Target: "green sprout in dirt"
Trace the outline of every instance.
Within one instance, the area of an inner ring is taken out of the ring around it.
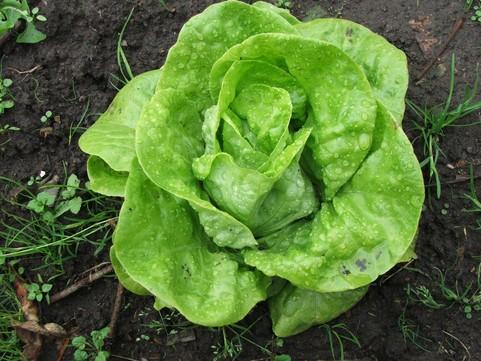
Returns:
[[[181,331],[189,329],[195,327],[192,323],[186,320],[179,312],[175,310],[170,309],[163,311],[158,311],[158,318],[154,319],[143,325],[145,327],[151,330],[155,331],[155,333],[159,335],[162,333],[166,336],[176,334]],[[145,313],[139,313],[139,316],[145,315]]]
[[[33,270],[47,269],[56,275],[62,273],[65,261],[76,256],[79,244],[90,244],[95,247],[94,254],[98,255],[109,241],[112,235],[113,226],[117,220],[118,204],[104,196],[100,196],[78,185],[76,178],[70,176],[66,184],[54,185],[39,185],[40,194],[33,193],[28,187],[16,181],[0,176],[0,185],[5,192],[0,193],[2,204],[0,211],[0,238],[3,242],[0,252],[0,264],[25,257],[33,257],[42,261],[38,266],[34,266]],[[43,191],[56,189],[58,199],[52,204],[52,196],[39,196]],[[70,211],[79,205],[77,197],[82,199],[81,208],[77,216]],[[43,207],[44,213],[28,212],[32,207]],[[15,190],[15,197],[8,196],[8,189]],[[50,216],[45,217],[45,212],[50,212],[54,219]]]
[[[211,347],[213,351],[213,361],[228,360],[238,360],[244,348],[244,342],[248,343],[258,349],[264,354],[268,356],[275,361],[291,361],[290,355],[278,354],[274,350],[283,346],[283,339],[277,337],[273,342],[269,342],[265,347],[255,342],[250,336],[253,336],[251,331],[255,325],[262,317],[260,317],[249,325],[245,326],[237,324],[217,328],[213,329],[220,333],[221,341]]]
[[[39,184],[42,180],[42,179],[45,175],[45,171],[41,171],[39,175],[35,176],[31,175],[27,183],[28,186],[31,186],[35,184]]]
[[[11,274],[4,267],[0,267],[0,360],[22,360],[23,358],[21,348],[15,331],[11,326],[12,321],[22,321],[23,315],[20,303],[11,284]]]
[[[12,126],[8,124],[6,124],[2,127],[0,127],[0,135],[8,132],[15,131],[20,131],[20,128]]]
[[[76,124],[71,124],[69,129],[68,144],[70,145],[74,136],[81,130],[85,130],[87,128],[83,128],[81,127],[82,123],[92,114],[89,114],[90,104],[90,96],[87,100],[85,107],[80,117],[80,118]]]
[[[290,9],[292,5],[291,1],[287,0],[277,0],[275,4],[277,7],[286,9]]]
[[[39,7],[30,8],[27,0],[0,0],[0,37],[10,31],[14,30],[19,21],[23,21],[25,24],[25,30],[18,35],[16,39],[17,43],[38,43],[46,38],[45,34],[36,29],[35,23],[39,21],[43,22],[47,20],[45,16],[39,14]]]
[[[91,331],[89,339],[83,336],[78,336],[72,339],[71,345],[75,348],[74,357],[74,361],[105,361],[109,359],[110,354],[102,348],[104,348],[105,340],[108,336],[110,331],[109,326],[98,330]]]
[[[51,119],[53,115],[52,111],[48,110],[47,110],[43,116],[41,116],[40,120],[42,123],[46,123],[47,122]]]
[[[437,199],[441,196],[441,181],[437,166],[440,156],[445,156],[440,145],[440,140],[444,136],[444,132],[447,127],[460,126],[469,126],[479,123],[457,124],[457,122],[481,109],[481,100],[476,100],[479,78],[478,73],[472,87],[466,87],[463,100],[460,104],[455,107],[452,104],[455,85],[455,57],[453,53],[450,69],[450,82],[448,95],[447,99],[443,105],[431,107],[421,107],[408,100],[407,103],[418,119],[413,121],[415,127],[421,134],[414,139],[422,138],[423,146],[423,153],[426,158],[421,163],[421,167],[428,166],[430,180],[434,178]]]
[[[470,193],[466,193],[465,192],[464,197],[472,203],[472,208],[464,210],[467,212],[480,213],[481,211],[481,201],[478,197],[475,185],[473,171],[472,165],[470,168]],[[481,219],[477,219],[477,230],[481,229]]]
[[[119,91],[121,87],[125,85],[135,77],[132,71],[129,63],[125,53],[123,49],[124,38],[124,34],[129,23],[132,17],[135,7],[133,7],[130,12],[118,36],[116,52],[117,62],[121,75],[120,77],[113,74],[110,76],[115,80],[117,84],[120,84],[120,87],[115,84],[110,80],[110,84],[118,91]]]
[[[41,275],[37,273],[38,283],[32,283],[25,285],[28,292],[27,298],[30,300],[34,300],[40,302],[45,299],[50,303],[50,298],[49,293],[54,285],[44,282]]]
[[[446,275],[436,268],[440,275],[438,286],[440,295],[442,298],[444,303],[437,301],[432,294],[432,293],[426,286],[419,286],[412,288],[409,284],[406,289],[408,300],[414,303],[420,303],[429,308],[439,310],[437,309],[449,308],[455,305],[458,305],[464,313],[466,318],[469,319],[473,318],[473,313],[481,311],[481,263],[477,270],[477,275],[475,285],[471,282],[461,290],[457,280],[454,287],[449,287],[446,283]]]
[[[60,199],[58,199],[59,187],[50,187],[45,191],[39,193],[27,204],[27,208],[42,216],[45,221],[52,222],[65,213],[69,211],[73,214],[78,214],[82,205],[82,198],[78,196],[75,197],[76,192],[81,182],[75,174],[71,174],[68,179],[65,189],[60,192]]]
[[[431,339],[425,337],[420,334],[420,329],[419,325],[417,325],[411,320],[406,317],[406,306],[398,319],[398,325],[400,329],[404,339],[405,343],[410,342],[417,347],[423,351],[430,352],[427,345],[433,342]]]
[[[3,78],[3,80],[0,76],[0,114],[4,113],[6,109],[11,109],[14,105],[14,101],[10,91],[10,87],[12,86],[13,82],[11,79],[7,78]]]
[[[471,17],[469,18],[473,21],[481,24],[481,3],[478,2],[479,5],[477,5],[473,6],[474,0],[467,0],[465,6],[465,11],[470,11],[472,7],[473,9],[473,13]]]
[[[326,333],[332,357],[336,361],[344,361],[344,342],[346,341],[352,343],[361,349],[361,345],[355,334],[343,323],[333,324],[335,325],[324,324],[319,327],[324,329]],[[339,355],[339,358],[336,356]]]

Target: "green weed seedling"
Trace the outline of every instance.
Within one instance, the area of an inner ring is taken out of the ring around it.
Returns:
[[[12,86],[13,82],[12,80],[8,78],[3,78],[5,79],[0,78],[0,114],[4,113],[6,109],[8,109],[12,108],[15,104],[9,89]]]
[[[283,355],[277,355],[274,357],[274,361],[292,361],[292,360],[291,356],[286,354],[281,354]]]
[[[326,324],[319,326],[325,330],[328,341],[330,348],[331,354],[334,360],[344,361],[344,342],[346,341],[351,343],[361,348],[360,342],[353,332],[343,323],[340,323],[332,325]],[[337,355],[340,355],[338,360]],[[338,350],[338,352],[335,351]]]
[[[462,309],[467,319],[472,319],[475,312],[481,311],[481,263],[478,267],[475,288],[473,282],[469,283],[464,289],[460,289],[457,281],[453,287],[449,287],[446,283],[446,275],[436,268],[440,275],[438,286],[440,293],[440,295],[443,299],[444,303],[438,302],[433,296],[431,291],[426,286],[419,286],[412,288],[409,284],[406,289],[408,300],[414,303],[420,303],[427,307],[435,310],[453,307],[451,306],[457,305]]]
[[[470,19],[473,21],[477,22],[481,24],[481,10],[480,6],[477,6],[477,5],[473,7],[474,11],[474,13],[471,17]]]
[[[464,197],[472,203],[472,208],[468,209],[465,209],[466,212],[479,213],[481,212],[481,201],[478,197],[475,185],[474,178],[473,169],[471,165],[470,170],[470,193],[466,193],[465,192]],[[477,227],[476,229],[480,230],[481,228],[481,219],[479,219],[475,222],[477,222]]]
[[[28,186],[31,186],[35,184],[38,184],[42,179],[45,175],[45,171],[41,171],[39,175],[37,176],[30,176],[30,177],[27,183]]]
[[[222,333],[222,340],[223,341],[211,346],[213,353],[213,361],[228,360],[237,360],[240,356],[244,348],[244,342],[251,344],[272,359],[276,361],[289,361],[290,356],[286,355],[277,355],[267,347],[274,345],[270,341],[265,347],[252,340],[249,336],[253,327],[263,317],[259,317],[248,326],[244,326],[237,324],[217,328],[213,329]]]
[[[116,52],[117,62],[121,75],[120,77],[110,73],[112,79],[114,79],[120,87],[115,84],[111,80],[109,81],[112,87],[118,91],[119,91],[121,87],[125,85],[134,78],[134,75],[125,53],[122,46],[123,42],[124,34],[131,19],[134,11],[136,7],[133,7],[130,12],[120,32],[118,37],[117,42]]]
[[[0,125],[0,135],[11,131],[20,131],[20,128],[9,125],[10,124],[5,124],[2,128]]]
[[[12,273],[8,271],[7,267],[0,267],[0,360],[24,360],[21,346],[15,330],[11,326],[12,321],[22,321],[23,315],[20,303],[12,286],[12,281],[15,277]]]
[[[41,15],[38,7],[30,8],[27,0],[0,0],[0,37],[13,29],[18,21],[23,20],[25,23],[25,30],[17,36],[16,43],[37,43],[45,39],[46,35],[38,30],[35,25],[36,22],[43,22],[47,20],[46,16]]]
[[[95,247],[94,255],[98,255],[105,247],[111,239],[113,227],[117,219],[119,205],[117,201],[90,191],[84,188],[75,188],[78,183],[76,177],[71,176],[63,185],[46,185],[40,186],[40,191],[51,190],[57,193],[56,199],[52,205],[48,206],[51,202],[52,197],[44,195],[39,198],[39,194],[34,194],[29,187],[19,182],[0,176],[0,185],[5,189],[16,189],[20,191],[16,198],[7,197],[8,192],[0,193],[0,199],[6,207],[0,207],[0,237],[2,244],[0,255],[0,261],[12,262],[21,258],[34,257],[41,260],[40,264],[35,270],[47,268],[56,275],[62,274],[65,261],[76,256],[79,245],[89,243]],[[43,217],[43,213],[34,212],[31,208],[37,207],[53,214],[58,204],[66,204],[63,209],[76,210],[79,202],[76,197],[81,198],[81,211],[78,215],[67,211],[54,220],[50,217]],[[61,199],[71,197],[73,189],[75,195],[69,199]],[[37,200],[31,203],[23,199]],[[68,192],[62,194],[63,189]]]
[[[74,355],[74,361],[85,361],[89,360],[100,361],[107,361],[110,355],[107,351],[103,350],[106,339],[110,331],[109,327],[106,327],[99,330],[95,330],[90,333],[89,339],[83,336],[78,336],[72,339],[71,345],[75,348]]]
[[[277,7],[281,8],[290,9],[292,5],[291,1],[287,0],[277,0],[275,4]]]
[[[417,325],[411,320],[406,317],[406,307],[398,319],[398,325],[400,329],[403,336],[405,342],[410,341],[414,345],[423,351],[430,352],[430,350],[426,347],[434,341],[421,335],[419,326]]]
[[[74,174],[69,176],[65,189],[60,192],[60,200],[57,200],[58,188],[56,187],[52,187],[39,193],[27,204],[27,208],[42,216],[43,220],[52,222],[57,218],[69,211],[73,214],[78,214],[81,208],[82,202],[82,198],[79,196],[75,197],[76,192],[80,184],[78,177]]]
[[[450,69],[450,82],[448,96],[444,104],[432,107],[421,107],[408,100],[407,103],[418,119],[413,121],[415,128],[419,131],[420,135],[414,140],[421,138],[423,145],[423,151],[425,158],[421,163],[421,167],[429,166],[429,178],[434,180],[437,198],[441,197],[441,182],[437,166],[440,156],[444,156],[440,144],[440,140],[444,136],[444,132],[447,127],[462,126],[469,126],[480,123],[476,122],[467,124],[458,124],[459,121],[481,109],[481,100],[476,100],[478,93],[479,78],[478,73],[472,87],[467,86],[464,93],[464,97],[460,104],[456,106],[452,106],[455,84],[455,57],[453,53]]]
[[[48,122],[52,117],[53,115],[52,111],[48,110],[45,113],[40,119],[41,122],[44,123]]]
[[[40,274],[37,274],[38,282],[39,283],[31,283],[26,285],[26,288],[28,292],[27,298],[30,300],[37,300],[35,301],[40,302],[44,299],[46,299],[49,304],[50,302],[50,298],[49,293],[52,289],[53,285],[49,283],[45,283],[42,278]]]

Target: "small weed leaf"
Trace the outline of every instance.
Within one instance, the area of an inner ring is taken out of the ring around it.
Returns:
[[[77,361],[87,361],[88,359],[88,355],[86,351],[79,349],[77,349],[74,353],[74,360]]]
[[[275,343],[276,347],[282,348],[284,345],[284,339],[283,339],[279,337],[278,336],[275,340]]]
[[[51,284],[43,284],[41,288],[41,289],[43,293],[47,293],[52,289],[53,285]]]
[[[81,197],[77,197],[75,198],[61,202],[56,208],[55,218],[57,218],[63,214],[69,211],[73,214],[78,214],[81,208],[82,203],[82,199]]]
[[[33,199],[27,204],[27,208],[39,214],[44,212],[45,208],[45,207],[49,207],[53,205],[55,201],[55,197],[53,194],[46,192],[41,192]]]
[[[80,181],[76,175],[75,174],[71,174],[68,179],[67,182],[67,188],[61,192],[62,198],[64,199],[68,199],[72,198],[75,194],[76,190],[79,186],[80,185]]]
[[[284,354],[280,355],[275,356],[274,361],[292,361],[291,356]]]
[[[95,359],[95,361],[104,361],[108,360],[109,354],[107,351],[100,351],[97,355]]]
[[[110,331],[109,327],[106,327],[100,330],[95,330],[91,332],[91,336],[94,346],[97,350],[101,350],[103,348],[105,339],[108,335]]]
[[[83,336],[78,336],[74,338],[73,338],[71,343],[72,345],[73,346],[79,350],[84,350],[86,345],[86,338]]]
[[[3,79],[3,86],[6,87],[10,87],[13,83],[14,82],[10,79],[8,78],[4,78],[6,79]]]

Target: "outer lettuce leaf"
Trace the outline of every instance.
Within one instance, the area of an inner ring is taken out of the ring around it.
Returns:
[[[262,9],[272,12],[280,16],[286,20],[291,24],[294,25],[299,24],[302,22],[299,20],[294,16],[290,14],[289,10],[285,9],[283,9],[270,3],[262,1],[258,1],[253,4],[253,6]]]
[[[409,80],[406,55],[381,36],[361,25],[344,19],[318,19],[296,25],[296,29],[304,36],[329,42],[343,50],[358,64],[362,67],[370,83],[375,94],[393,115],[397,123],[401,124],[405,108],[405,96]]]
[[[211,72],[211,88],[216,95],[216,89],[220,89],[225,74],[233,63],[242,59],[269,59],[273,64],[284,66],[305,90],[312,110],[311,115],[306,125],[314,129],[307,145],[313,155],[311,171],[324,185],[324,198],[331,199],[336,193],[352,176],[364,159],[370,149],[376,114],[376,103],[370,86],[360,67],[341,51],[331,44],[286,34],[259,34],[251,37],[242,43],[229,49],[215,64]]]
[[[287,20],[275,13],[237,1],[230,0],[209,6],[205,11],[189,20],[183,27],[179,34],[177,42],[170,50],[164,66],[164,70],[159,80],[158,89],[175,89],[194,102],[197,111],[204,111],[212,105],[208,87],[209,81],[209,74],[214,63],[218,59],[231,47],[243,41],[253,35],[261,33],[298,33],[295,29]]]
[[[128,176],[128,172],[116,172],[105,163],[100,157],[94,156],[90,156],[87,163],[87,170],[90,183],[90,189],[96,192],[109,196],[114,196],[123,197],[125,192],[125,187]]]
[[[277,276],[287,279],[296,286],[321,292],[338,292],[358,288],[368,284],[387,271],[402,258],[412,242],[415,235],[424,199],[424,191],[422,173],[409,141],[388,111],[379,103],[374,140],[370,153],[358,171],[336,196],[333,201],[324,203],[321,210],[313,221],[288,228],[270,236],[263,242],[271,246],[266,250],[250,250],[245,252],[245,262],[270,276]]]
[[[136,147],[139,161],[148,177],[158,186],[178,197],[187,200],[190,204],[199,214],[200,220],[207,234],[220,246],[228,246],[234,248],[242,248],[256,245],[257,243],[251,231],[243,224],[227,213],[218,209],[210,203],[207,196],[194,176],[192,169],[192,161],[203,152],[203,144],[201,136],[201,120],[194,104],[173,89],[164,91],[157,91],[153,98],[145,107],[137,127]]]
[[[276,335],[280,337],[284,337],[294,335],[304,331],[314,325],[326,323],[348,310],[361,300],[368,290],[368,287],[361,288],[348,291],[333,293],[319,293],[298,288],[288,283],[278,294],[268,300],[269,308],[273,324],[273,330]]]
[[[256,303],[266,298],[266,292],[271,280],[260,273],[243,267],[235,260],[231,259],[228,253],[216,251],[214,245],[208,240],[199,223],[197,214],[192,209],[187,202],[168,193],[155,185],[146,177],[138,163],[134,160],[127,184],[125,200],[121,210],[114,240],[115,256],[122,268],[120,274],[126,273],[130,280],[140,285],[157,298],[159,307],[168,305],[177,309],[192,322],[207,326],[220,326],[236,322],[243,318]],[[125,276],[120,278],[125,282]]]
[[[116,255],[114,245],[110,249],[110,259],[116,275],[119,280],[124,287],[131,292],[140,295],[144,296],[151,295],[151,293],[138,283],[133,280],[127,273],[119,261]]]
[[[150,99],[154,92],[161,70],[160,69],[151,71],[138,75],[123,87],[118,93],[107,110],[79,139],[79,146],[83,152],[100,157],[115,171],[120,172],[129,172],[131,163],[135,157],[135,128],[143,107]]]

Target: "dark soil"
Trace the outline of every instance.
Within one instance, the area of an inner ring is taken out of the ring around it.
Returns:
[[[81,126],[87,128],[106,109],[116,92],[109,84],[110,74],[119,74],[115,54],[117,35],[132,7],[137,6],[125,36],[125,51],[135,74],[161,66],[181,27],[190,18],[215,1],[205,0],[167,1],[170,12],[155,0],[122,1],[100,0],[69,1],[43,0],[39,5],[49,21],[40,26],[48,35],[47,41],[34,45],[19,45],[11,41],[3,47],[3,73],[14,81],[15,107],[2,116],[1,123],[19,127],[21,131],[0,135],[0,144],[10,139],[0,150],[0,175],[24,182],[41,171],[62,175],[64,165],[86,182],[85,156],[77,147],[78,133],[68,142],[69,128],[77,124],[90,99],[89,116]],[[421,222],[417,247],[418,259],[407,268],[399,267],[373,284],[367,296],[353,309],[334,322],[345,323],[359,339],[361,349],[346,341],[346,359],[390,361],[481,360],[480,323],[481,312],[467,319],[461,305],[434,311],[420,304],[407,304],[406,286],[426,285],[438,300],[443,301],[438,288],[439,275],[435,267],[447,273],[447,284],[453,287],[457,281],[460,290],[476,280],[476,270],[481,252],[481,231],[476,230],[476,214],[464,212],[470,205],[462,196],[468,189],[468,182],[444,185],[441,199],[427,199]],[[341,16],[365,25],[388,39],[408,54],[411,77],[415,78],[433,55],[430,49],[421,49],[423,38],[435,37],[434,54],[444,44],[455,21],[464,16],[464,1],[442,0],[400,1],[356,0],[291,0],[294,13],[301,18],[312,15]],[[152,299],[126,294],[118,325],[117,334],[110,344],[114,360],[213,360],[213,346],[223,343],[222,332],[197,327],[170,334],[171,328],[157,333],[145,324],[161,320],[158,313],[152,310]],[[481,25],[468,19],[439,62],[419,84],[411,82],[408,97],[419,105],[441,103],[447,96],[451,53],[456,53],[458,89],[455,99],[459,101],[465,84],[473,84],[480,55]],[[107,277],[55,305],[42,304],[42,321],[58,323],[80,335],[108,325],[116,287],[116,279]],[[451,127],[446,132],[441,144],[446,157],[441,159],[439,167],[443,182],[456,179],[456,175],[466,175],[470,164],[479,165],[481,161],[481,125],[467,127]],[[313,328],[302,334],[288,339],[275,352],[291,355],[292,360],[332,360],[324,328]],[[66,265],[66,274],[56,280],[54,291],[63,289],[68,281],[96,264],[108,259],[108,255],[93,256],[91,247],[81,245],[78,257]],[[261,304],[246,319],[244,326],[258,320],[245,337],[264,347],[273,340],[266,306]],[[420,336],[417,340],[424,350],[402,337],[399,320],[403,314]],[[238,360],[268,360],[267,356],[256,346],[243,340],[243,350]],[[42,136],[40,118],[48,109],[61,118],[59,123],[53,122],[51,134]],[[412,123],[413,114],[407,112],[403,128],[413,141],[417,135]],[[412,21],[420,21],[428,15],[432,23],[424,21],[424,34]],[[48,361],[56,359],[47,349],[42,359]],[[163,312],[164,322],[178,322],[176,318],[168,321],[169,312]],[[418,156],[422,159],[421,143],[415,143]],[[472,122],[480,119],[478,114],[465,121]],[[73,360],[70,350],[63,360]]]

